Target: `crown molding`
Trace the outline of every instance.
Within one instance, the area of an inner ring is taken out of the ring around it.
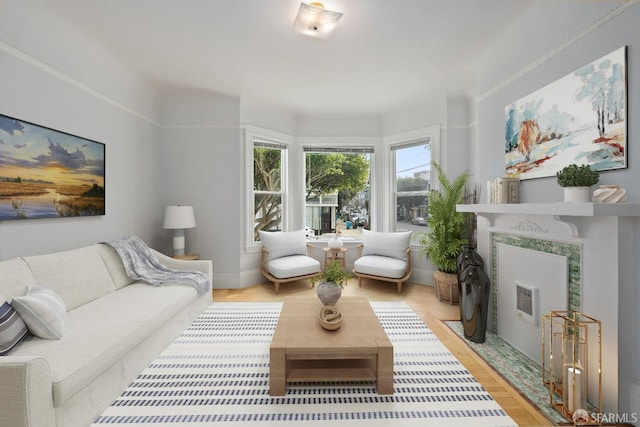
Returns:
[[[579,31],[545,54],[537,58],[500,83],[475,98],[476,103],[480,103],[501,89],[520,79],[530,72],[583,38],[600,28],[610,21],[624,12],[628,9],[640,3],[640,0],[630,0],[622,2],[615,8],[611,10],[605,15],[586,27]]]
[[[53,77],[58,79],[84,92],[89,95],[106,103],[120,110],[136,117],[151,124],[158,126],[160,124],[145,115],[132,109],[110,97],[100,92],[73,78],[51,66],[18,49],[0,40],[0,49],[8,54],[13,56],[21,61],[34,67]]]

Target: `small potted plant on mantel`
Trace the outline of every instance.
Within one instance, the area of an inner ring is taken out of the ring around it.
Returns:
[[[344,284],[352,276],[343,270],[339,261],[332,261],[326,266],[325,270],[321,272],[310,280],[313,284],[320,282],[317,288],[317,293],[319,298],[325,306],[334,306],[341,296],[341,292]]]
[[[583,165],[571,164],[559,171],[556,175],[558,184],[564,188],[564,202],[591,202],[591,186],[595,185],[599,180],[599,172],[593,169],[588,165]]]

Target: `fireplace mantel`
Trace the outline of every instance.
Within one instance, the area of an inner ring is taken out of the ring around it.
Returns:
[[[515,214],[573,216],[581,217],[602,216],[640,216],[640,203],[519,203],[515,204],[463,204],[457,205],[458,212],[469,212],[493,214]]]
[[[581,218],[590,217],[640,217],[640,203],[528,203],[506,204],[457,204],[457,212],[473,212],[487,219],[491,226],[494,222],[494,217],[501,215],[543,215],[552,216],[555,220],[566,224],[570,228],[572,237],[581,237]]]

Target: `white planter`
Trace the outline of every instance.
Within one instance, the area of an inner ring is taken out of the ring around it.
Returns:
[[[591,201],[591,187],[585,186],[579,187],[564,187],[564,201],[572,203],[587,203]]]

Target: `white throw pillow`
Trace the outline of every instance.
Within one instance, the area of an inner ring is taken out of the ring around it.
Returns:
[[[400,232],[376,232],[363,229],[363,248],[362,255],[375,255],[391,257],[402,260],[406,260],[406,249],[409,247],[412,231]]]
[[[58,295],[52,290],[41,287],[34,286],[29,288],[27,295],[13,298],[12,305],[23,320],[32,334],[38,337],[46,339],[61,339],[65,331],[66,305]]]
[[[269,255],[268,260],[270,260],[286,256],[299,255],[307,255],[306,236],[305,229],[289,232],[267,232],[260,230],[259,233],[262,246],[269,250]]]

